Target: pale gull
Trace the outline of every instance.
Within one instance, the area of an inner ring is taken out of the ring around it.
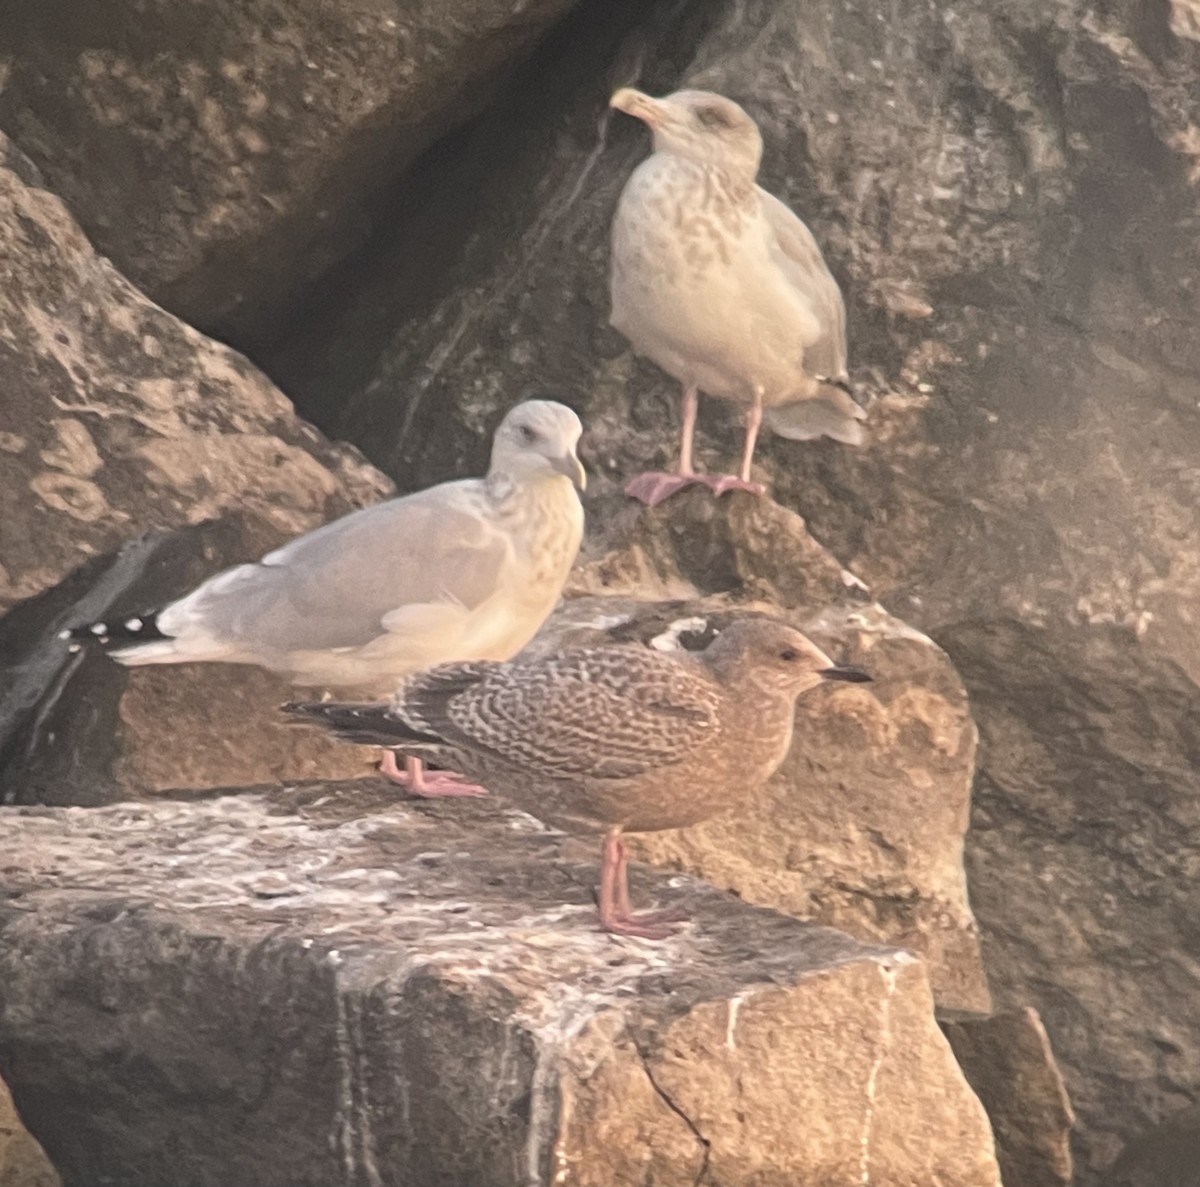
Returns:
[[[540,657],[519,657],[507,663],[450,664],[417,673],[402,682],[391,705],[321,703],[285,705],[291,717],[320,722],[345,739],[386,746],[460,769],[548,824],[572,832],[604,833],[598,910],[601,926],[610,932],[655,938],[667,934],[653,917],[633,915],[630,905],[624,832],[658,831],[694,824],[724,810],[750,807],[753,793],[776,771],[791,745],[797,697],[828,680],[868,681],[862,669],[838,666],[800,632],[767,618],[745,618],[730,624],[703,652],[662,651],[640,646],[574,647]]]
[[[612,226],[611,279],[612,324],[643,354],[675,378],[683,388],[680,452],[677,472],[640,474],[625,487],[628,494],[652,506],[688,484],[703,483],[719,494],[732,489],[763,491],[751,478],[751,464],[761,423],[784,437],[802,440],[825,436],[854,446],[864,442],[863,411],[849,395],[844,302],[810,229],[784,204],[755,184],[763,143],[757,126],[742,108],[725,97],[705,91],[680,91],[659,100],[625,87],[614,94],[610,105],[644,121],[652,131],[654,152],[633,172],[622,192]],[[744,447],[739,475],[699,475],[693,469],[693,439],[699,392],[748,404]]]
[[[302,685],[390,695],[399,678],[419,668],[456,660],[504,660],[516,654],[535,634],[558,601],[582,540],[584,471],[575,451],[582,427],[575,413],[557,402],[534,400],[515,405],[496,430],[487,477],[449,482],[352,513],[300,537],[254,562],[225,570],[158,612],[116,624],[94,624],[71,633],[101,639],[125,665],[219,662],[259,665]],[[386,753],[383,772],[418,794],[478,794],[482,791],[445,772],[426,772],[416,755],[400,777],[392,752]]]

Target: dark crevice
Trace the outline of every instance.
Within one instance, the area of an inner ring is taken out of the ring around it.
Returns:
[[[702,1149],[701,1163],[693,1180],[692,1187],[701,1187],[708,1179],[710,1168],[711,1144],[693,1120],[661,1086],[653,1073],[648,1055],[641,1045],[635,1043],[635,1047],[641,1060],[647,1078],[651,1086],[667,1107],[685,1123]]]

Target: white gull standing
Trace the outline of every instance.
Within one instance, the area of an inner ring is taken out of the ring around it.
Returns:
[[[824,435],[851,445],[863,444],[865,412],[850,398],[847,378],[845,316],[842,294],[808,228],[788,207],[756,185],[763,140],[753,120],[734,102],[712,92],[685,90],[658,100],[629,87],[613,95],[610,105],[647,123],[653,135],[653,154],[633,172],[622,192],[612,226],[611,322],[634,347],[679,381],[683,389],[680,455],[676,473],[643,473],[627,484],[626,493],[652,506],[689,484],[702,483],[718,494],[737,488],[761,494],[763,487],[751,480],[751,464],[761,423],[783,436],[804,441]],[[693,470],[692,444],[700,391],[747,404],[745,441],[739,475],[700,475]]]
[[[353,512],[296,539],[258,560],[225,570],[158,612],[115,624],[95,624],[68,632],[77,638],[98,638],[117,661],[130,666],[207,662],[252,664],[280,674],[301,685],[359,690],[391,696],[399,679],[424,667],[453,661],[508,660],[529,642],[556,605],[581,543],[585,518],[578,494],[586,478],[575,450],[583,428],[574,412],[557,402],[534,400],[516,405],[497,427],[487,477],[449,482]],[[482,789],[448,772],[427,772],[419,759],[407,760],[403,776],[388,751],[382,771],[420,796],[482,794]]]

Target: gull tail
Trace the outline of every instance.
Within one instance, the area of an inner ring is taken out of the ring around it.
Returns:
[[[64,630],[59,637],[75,643],[77,647],[85,643],[97,644],[114,659],[127,666],[138,666],[146,664],[180,662],[184,657],[179,654],[175,639],[163,633],[158,626],[158,611],[152,611],[118,621],[100,621]]]
[[[295,702],[282,705],[280,710],[296,723],[319,724],[344,741],[364,745],[375,745],[417,753],[424,746],[436,745],[440,739],[421,732],[394,715],[391,702],[329,702]]]
[[[775,434],[794,440],[810,440],[824,436],[851,446],[862,446],[868,437],[862,424],[868,414],[851,398],[842,381],[831,382],[824,384],[817,396],[763,410],[765,423]]]

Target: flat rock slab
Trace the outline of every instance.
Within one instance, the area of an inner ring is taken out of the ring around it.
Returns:
[[[636,871],[634,896],[691,911],[695,921],[663,943],[608,937],[595,929],[591,893],[596,865],[573,859],[577,844],[496,803],[411,803],[367,782],[309,785],[187,802],[131,803],[95,809],[8,809],[0,849],[0,1067],[25,1118],[69,1184],[319,1184],[493,1187],[521,1184],[755,1184],[1000,1185],[987,1121],[935,1023],[926,969],[916,958],[744,904],[692,879]]]

